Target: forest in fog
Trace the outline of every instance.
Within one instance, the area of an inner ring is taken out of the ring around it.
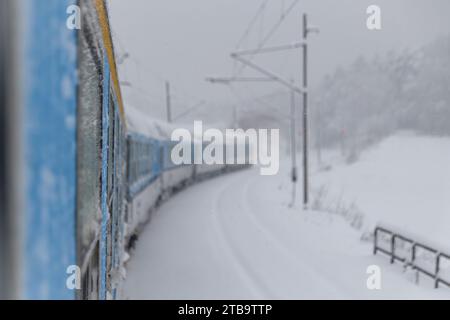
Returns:
[[[311,110],[313,114],[314,140],[323,147],[332,147],[344,143],[349,151],[357,154],[362,149],[399,130],[410,130],[426,135],[450,135],[450,36],[440,38],[416,51],[389,52],[388,54],[371,58],[360,57],[348,67],[340,68],[323,80],[312,96],[313,101]]]

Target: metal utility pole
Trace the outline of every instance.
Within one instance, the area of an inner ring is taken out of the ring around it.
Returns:
[[[303,13],[303,42],[304,40],[303,49],[303,113],[303,169],[304,191],[303,199],[304,207],[307,208],[309,200],[309,175],[308,148],[308,95],[307,91],[308,83],[308,46],[306,42],[308,34],[308,26],[307,15]]]
[[[322,133],[319,123],[318,125],[318,121],[316,121],[316,141],[317,157],[317,161],[320,168],[322,165]],[[317,116],[319,120],[321,117],[321,102],[320,102],[316,105],[317,111]]]
[[[296,110],[295,91],[291,89],[291,114],[290,118],[291,122],[291,149],[292,167],[291,178],[293,186],[292,193],[292,199],[290,207],[294,207],[296,200],[296,195],[297,173],[297,164],[296,155],[297,151],[296,142]]]
[[[308,26],[308,18],[307,14],[303,14],[303,31],[302,29],[303,37],[303,171],[304,189],[304,193],[303,197],[304,207],[307,208],[309,203],[309,153],[308,155],[309,147],[308,143],[309,139],[308,133],[309,129],[308,124],[308,46],[307,39],[310,32],[318,32],[318,28]]]
[[[170,83],[168,82],[165,83],[166,93],[166,105],[167,119],[168,123],[170,123],[172,122],[171,105],[171,98],[170,87]]]

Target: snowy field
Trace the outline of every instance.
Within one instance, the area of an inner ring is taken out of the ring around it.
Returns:
[[[125,299],[370,299],[418,298],[433,299],[450,299],[450,290],[433,290],[430,283],[422,281],[420,285],[414,284],[411,275],[402,273],[401,265],[390,265],[386,257],[372,255],[372,243],[361,240],[361,234],[370,224],[381,220],[438,241],[448,239],[445,229],[450,226],[448,215],[449,204],[445,194],[449,189],[450,139],[416,137],[408,134],[400,134],[387,140],[363,154],[360,161],[350,166],[336,162],[330,171],[317,173],[313,169],[312,180],[316,189],[323,185],[329,190],[325,203],[337,195],[341,202],[354,202],[366,216],[363,229],[357,230],[339,215],[316,211],[304,211],[299,203],[294,209],[287,206],[290,200],[289,167],[283,166],[279,175],[272,177],[260,176],[257,168],[218,178],[195,186],[179,194],[160,208],[142,234],[129,264],[123,295]],[[382,290],[367,290],[367,268],[370,264],[380,266],[382,273]]]
[[[316,190],[322,188],[328,190],[327,199],[329,204],[341,201],[348,205],[354,203],[366,217],[365,226],[371,229],[375,223],[386,224],[414,235],[423,241],[435,244],[446,249],[450,247],[450,138],[425,137],[406,132],[390,137],[363,153],[358,161],[351,165],[338,164],[331,160],[332,170],[314,175],[313,180]]]

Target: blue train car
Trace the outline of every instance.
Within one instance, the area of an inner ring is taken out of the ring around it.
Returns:
[[[85,0],[79,1],[82,17],[82,27],[78,34],[79,72],[78,130],[77,141],[79,149],[77,163],[77,265],[81,268],[82,290],[78,291],[78,299],[112,299],[116,297],[121,271],[121,254],[124,243],[124,227],[126,184],[126,156],[127,152],[126,137],[126,125],[124,117],[124,109],[120,90],[106,5],[103,0]]]
[[[1,98],[3,103],[2,120],[5,124],[3,138],[9,142],[3,147],[1,159],[2,183],[6,196],[2,202],[1,225],[2,230],[0,256],[2,297],[33,299],[113,298],[116,293],[113,274],[119,269],[123,231],[125,163],[126,148],[124,115],[105,3],[100,0],[46,0],[45,4],[38,0],[2,0],[0,6],[2,17],[1,39],[3,44],[0,57],[1,73],[10,81],[0,81]],[[71,14],[79,14],[83,27],[79,29],[67,26]],[[92,188],[87,183],[89,174],[94,174]]]
[[[117,72],[106,4],[105,0],[44,0],[13,0],[0,0],[0,126],[0,298],[23,299],[120,299],[120,287],[125,274],[124,269],[131,243],[136,239],[141,228],[149,219],[152,211],[173,193],[200,179],[224,172],[224,165],[211,166],[186,164],[176,166],[171,160],[171,151],[176,143],[168,141],[168,136],[147,136],[133,132],[128,132]],[[145,122],[143,127],[158,127],[153,122]],[[75,17],[75,26],[68,23]]]
[[[133,132],[128,134],[127,143],[127,178],[127,186],[128,190],[127,195],[127,199],[126,212],[124,224],[125,232],[125,246],[128,251],[133,245],[134,240],[139,232],[140,227],[146,223],[150,217],[150,212],[156,208],[161,201],[162,182],[161,175],[163,168],[160,160],[162,156],[160,152],[162,141]]]
[[[127,161],[128,169],[127,171],[128,175],[128,200],[130,201],[150,184],[154,182],[160,175],[162,169],[160,161],[160,150],[161,142],[157,139],[146,137],[137,133],[129,133],[127,141],[128,155]]]

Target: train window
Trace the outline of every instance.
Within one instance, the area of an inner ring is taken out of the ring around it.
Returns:
[[[137,182],[136,181],[138,177],[138,164],[137,162],[139,150],[138,149],[138,145],[135,141],[134,144],[134,154],[133,161],[134,173],[134,177],[133,182]]]
[[[135,182],[137,177],[137,166],[136,162],[137,154],[137,149],[136,144],[134,141],[132,144],[133,153],[132,162],[133,173],[132,178],[132,182]]]
[[[129,153],[128,164],[128,170],[129,182],[130,184],[133,180],[134,179],[133,175],[134,170],[133,163],[133,157],[134,153],[133,142],[130,140],[128,140]]]
[[[138,180],[140,173],[140,165],[139,161],[140,153],[139,143],[137,142],[135,145],[135,152],[136,150],[135,156],[135,160],[134,158],[135,163],[136,173],[135,177],[135,181]]]
[[[139,177],[141,177],[145,174],[144,173],[143,159],[145,155],[144,149],[144,146],[142,142],[140,143],[139,144],[140,149],[139,156]]]
[[[162,166],[161,169],[162,171],[164,168],[164,150],[163,146],[159,146],[159,162],[161,165]]]
[[[152,172],[153,163],[152,158],[153,160],[152,154],[153,156],[153,145],[149,144],[148,146],[147,144],[147,172],[150,173]]]
[[[138,147],[137,141],[133,143],[134,149],[133,162],[134,174],[133,178],[133,182],[137,182],[136,181],[138,177],[138,172],[139,168],[138,167],[138,163],[137,161],[139,152]]]
[[[119,188],[121,183],[120,166],[120,162],[121,158],[120,156],[119,141],[120,133],[119,118],[118,113],[115,107],[114,138],[113,144],[114,146],[114,154],[113,177],[113,192],[112,219],[111,227],[112,243],[112,258],[111,267],[116,269],[118,261],[118,252],[119,230],[119,221],[121,213],[120,207]],[[115,103],[116,99],[112,101]]]
[[[152,173],[153,165],[153,156],[154,148],[152,144],[148,141],[143,141],[133,137],[129,137],[129,142],[128,146],[129,150],[128,165],[128,181],[130,186],[140,181],[145,178],[149,177]]]
[[[109,111],[108,109],[109,117],[109,121],[108,144],[108,181],[107,186],[108,204],[111,205],[112,199],[112,194],[114,187],[114,174],[115,144],[115,107],[113,97],[114,96],[110,95],[109,102]]]
[[[133,141],[132,146],[133,153],[132,160],[132,168],[133,172],[132,177],[132,183],[134,183],[136,181],[137,177],[137,165],[136,161],[137,157],[137,149],[136,142]]]

